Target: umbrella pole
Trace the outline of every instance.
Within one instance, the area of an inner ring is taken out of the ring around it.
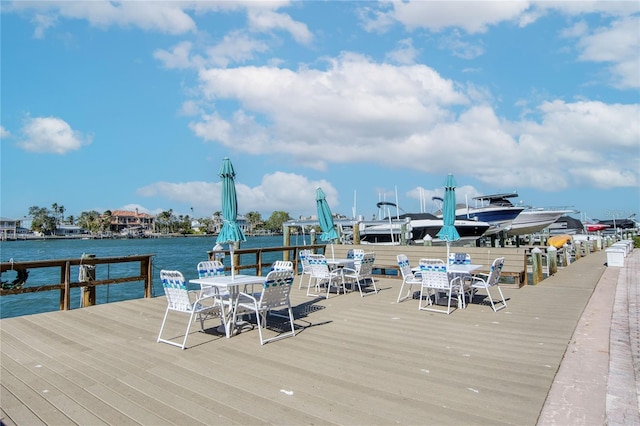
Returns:
[[[449,269],[449,265],[450,249],[450,241],[448,240],[446,241],[447,251],[447,255],[445,261],[446,266],[447,264],[447,270]]]
[[[232,242],[230,242],[229,246],[230,250],[231,262],[231,272],[232,280],[234,280],[235,276],[235,267],[234,248],[234,243]]]

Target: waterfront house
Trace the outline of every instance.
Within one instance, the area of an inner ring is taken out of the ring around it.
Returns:
[[[121,233],[129,229],[135,229],[145,234],[154,232],[155,221],[155,217],[146,213],[139,213],[136,208],[136,211],[115,210],[111,212],[111,218],[110,231],[117,233]]]
[[[77,236],[87,233],[84,229],[79,226],[73,225],[59,224],[54,231],[54,235],[59,236],[68,237]]]
[[[11,240],[16,239],[17,229],[20,225],[20,221],[12,219],[0,217],[0,240]]]

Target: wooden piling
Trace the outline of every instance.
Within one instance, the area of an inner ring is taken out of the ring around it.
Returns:
[[[531,251],[532,255],[532,284],[535,285],[541,282],[543,278],[542,251],[537,247]]]
[[[554,275],[557,272],[558,268],[557,247],[551,246],[547,248],[547,260],[548,276]]]

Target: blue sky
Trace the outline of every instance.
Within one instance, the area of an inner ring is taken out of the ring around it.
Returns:
[[[31,206],[64,205],[66,215],[78,216],[82,211],[128,209],[156,214],[166,209],[203,218],[221,210],[219,168],[224,157],[230,157],[235,167],[240,214],[258,210],[266,220],[274,210],[286,211],[293,217],[315,215],[315,189],[321,186],[333,211],[347,216],[376,214],[378,200],[395,201],[407,212],[435,210],[431,197],[440,194],[447,173],[455,174],[459,202],[481,194],[517,191],[521,203],[538,207],[570,206],[591,218],[625,217],[640,212],[640,3],[633,1],[528,1],[339,1],[221,1],[115,2],[93,1],[1,2],[1,206],[1,217],[22,218]]]

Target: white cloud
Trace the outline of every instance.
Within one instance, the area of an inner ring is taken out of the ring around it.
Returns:
[[[35,26],[34,36],[41,39],[47,30],[54,26],[61,18],[68,19],[85,19],[93,26],[100,28],[107,28],[111,26],[130,27],[137,27],[145,30],[173,34],[180,34],[195,31],[196,27],[195,22],[182,8],[189,7],[189,3],[175,2],[160,2],[132,1],[116,2],[100,0],[92,1],[63,1],[31,2],[13,2],[11,6],[12,10],[35,10],[37,19],[32,20]]]
[[[22,129],[23,138],[18,145],[27,151],[39,153],[45,153],[64,154],[70,151],[78,150],[83,146],[91,143],[93,136],[85,136],[80,132],[72,129],[70,125],[60,118],[52,117],[39,117],[35,118],[29,118]]]
[[[589,184],[592,180],[601,179],[600,185],[633,184],[639,182],[637,140],[640,112],[637,105],[612,105],[587,100],[571,103],[558,100],[540,103],[534,110],[537,120],[509,121],[498,116],[489,103],[494,100],[486,88],[472,84],[463,86],[442,78],[432,69],[423,65],[395,66],[374,63],[362,56],[346,53],[337,58],[328,59],[329,67],[322,70],[303,68],[296,71],[266,67],[248,67],[203,70],[200,76],[203,98],[212,103],[224,100],[234,100],[241,106],[230,116],[217,111],[191,123],[192,131],[205,140],[216,141],[241,152],[280,155],[306,167],[325,170],[330,163],[375,163],[386,169],[413,169],[432,174],[460,170],[491,186],[516,188],[526,186],[544,190],[553,190]],[[601,171],[587,178],[581,168]],[[566,167],[567,163],[576,164],[575,172]],[[615,180],[604,176],[619,176]]]
[[[473,42],[465,40],[459,31],[452,31],[451,34],[441,37],[438,42],[438,48],[445,50],[449,50],[455,56],[469,60],[480,56],[484,54],[484,48],[481,41],[475,40]]]
[[[237,100],[243,107],[229,118],[207,115],[199,122],[192,123],[192,129],[205,139],[222,141],[226,145],[257,154],[281,152],[293,156],[299,163],[322,169],[327,161],[351,161],[355,158],[364,161],[380,156],[368,148],[403,139],[435,123],[448,120],[450,113],[445,107],[465,104],[468,100],[450,81],[442,78],[430,68],[423,65],[395,66],[374,63],[359,55],[345,53],[340,58],[328,59],[329,66],[325,71],[306,68],[295,71],[270,67],[242,67],[230,69],[210,69],[200,72],[201,89],[205,98],[213,102],[226,99]]]
[[[222,41],[211,47],[206,49],[208,61],[211,65],[225,67],[232,63],[242,63],[254,58],[254,53],[262,53],[268,51],[269,47],[265,42],[255,39],[240,31],[234,31],[224,36]]]
[[[254,187],[250,187],[244,184],[239,176],[236,177],[236,191],[238,199],[239,214],[245,214],[251,211],[256,211],[267,215],[271,212],[284,210],[294,215],[309,211],[309,205],[315,205],[315,191],[317,187],[322,187],[328,201],[332,207],[339,207],[338,192],[329,182],[323,179],[314,181],[300,175],[290,173],[277,172],[263,176],[260,184]],[[171,201],[185,203],[194,207],[194,216],[208,215],[213,212],[221,210],[221,182],[185,182],[181,183],[157,182],[138,189],[136,194],[147,197],[161,197]],[[204,198],[201,194],[208,194]]]
[[[0,138],[2,139],[6,139],[11,137],[12,136],[10,132],[3,127],[5,126],[0,126]]]
[[[640,87],[640,38],[638,28],[640,28],[640,16],[635,16],[612,22],[610,26],[597,28],[579,40],[578,46],[581,51],[579,59],[585,61],[613,63],[609,68],[612,75],[613,85],[623,89],[636,88]]]
[[[392,51],[387,53],[386,57],[393,62],[400,64],[407,65],[415,63],[416,58],[420,52],[413,46],[412,38],[408,38],[399,41],[396,48]]]
[[[154,58],[162,62],[163,66],[169,69],[181,69],[190,68],[194,66],[191,56],[192,42],[185,41],[177,44],[170,50],[156,49],[153,54]]]
[[[498,1],[494,2],[476,1],[416,1],[408,2],[400,0],[394,0],[388,3],[393,5],[393,9],[385,13],[380,12],[374,16],[374,20],[381,20],[386,23],[392,17],[410,30],[418,28],[426,28],[435,32],[454,27],[463,29],[469,34],[486,32],[489,26],[505,21],[516,21],[522,13],[528,9],[530,4],[528,1]],[[366,25],[376,26],[375,24],[367,23]]]
[[[294,21],[289,15],[282,13],[278,13],[271,10],[257,9],[248,9],[248,16],[249,26],[253,31],[266,32],[277,29],[283,30],[289,32],[296,41],[301,44],[308,44],[313,40],[313,36],[304,23]]]

